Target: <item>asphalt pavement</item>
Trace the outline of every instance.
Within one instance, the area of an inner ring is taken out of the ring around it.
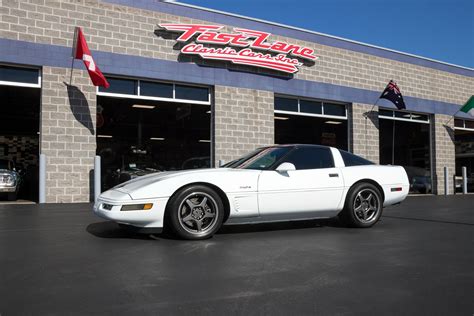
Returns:
[[[458,196],[409,197],[402,205],[386,209],[379,223],[371,229],[353,229],[342,227],[334,219],[287,223],[225,227],[211,239],[203,241],[180,241],[165,236],[139,235],[122,230],[115,224],[92,215],[90,204],[17,205],[0,205],[0,315],[115,315],[120,314],[161,315],[450,315],[474,315],[474,195]]]

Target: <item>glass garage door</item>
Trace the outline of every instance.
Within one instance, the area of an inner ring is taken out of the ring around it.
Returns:
[[[305,144],[317,144],[335,147],[346,150],[348,149],[348,134],[347,111],[345,104],[326,101],[313,100],[282,96],[275,96],[275,111],[274,117],[275,123],[275,144],[282,144],[294,143]]]
[[[100,88],[98,92],[97,105],[97,154],[101,156],[102,166],[102,186],[104,190],[133,178],[160,171],[166,171],[201,168],[207,168],[211,166],[211,93],[209,87],[147,80],[109,77],[108,80],[111,85],[109,89]]]

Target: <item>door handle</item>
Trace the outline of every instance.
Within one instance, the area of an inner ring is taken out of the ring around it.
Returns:
[[[339,177],[339,174],[337,173],[331,173],[330,172],[329,177]]]

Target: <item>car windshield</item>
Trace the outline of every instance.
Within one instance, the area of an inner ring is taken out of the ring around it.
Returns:
[[[5,169],[10,170],[9,160],[1,159],[0,160],[0,169]]]
[[[222,166],[224,168],[254,169],[257,170],[264,170],[268,169],[276,163],[281,158],[293,148],[289,147],[267,147],[258,149],[240,158],[230,162]]]

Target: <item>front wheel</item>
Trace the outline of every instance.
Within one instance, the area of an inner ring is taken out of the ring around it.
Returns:
[[[344,222],[351,227],[365,228],[373,226],[379,219],[382,213],[383,201],[379,189],[370,183],[359,183],[349,190],[344,208],[340,215]]]
[[[195,185],[182,189],[175,194],[171,199],[167,209],[167,223],[175,234],[180,238],[192,240],[206,239],[211,237],[221,227],[224,216],[224,207],[221,199],[215,191],[208,187],[200,185]]]

